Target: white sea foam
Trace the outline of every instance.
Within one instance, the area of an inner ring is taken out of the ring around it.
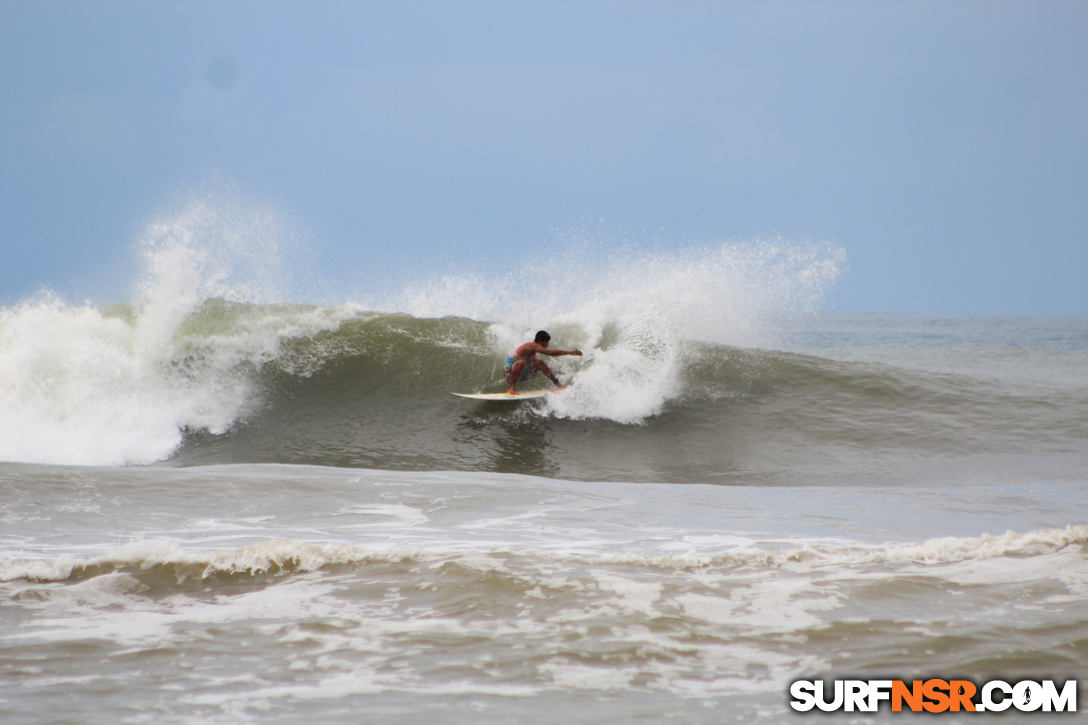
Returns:
[[[54,299],[0,311],[0,460],[51,463],[113,464],[150,462],[167,456],[179,442],[183,426],[221,431],[233,420],[247,397],[247,383],[223,370],[187,376],[171,365],[176,351],[165,345],[163,330],[104,314],[100,309],[67,306]]]
[[[548,360],[557,370],[578,383],[565,394],[547,398],[548,408],[552,415],[569,418],[602,418],[624,423],[637,423],[656,414],[680,392],[681,344],[692,339],[739,347],[770,343],[777,322],[815,311],[844,267],[844,250],[833,246],[776,239],[755,242],[714,244],[671,251],[601,253],[586,245],[574,245],[549,254],[548,264],[530,262],[486,275],[475,273],[449,274],[420,282],[388,301],[397,309],[422,317],[457,315],[496,322],[492,330],[497,353],[507,353],[541,327],[550,328],[555,348],[581,347],[585,357]]]
[[[815,592],[808,581],[775,580],[756,582],[735,591],[729,596],[712,596],[691,593],[682,595],[676,598],[688,616],[713,623],[741,627],[748,631],[794,631],[818,625],[821,621],[814,613],[832,610],[842,606],[842,602],[835,596],[814,596]]]
[[[218,574],[244,573],[257,574],[282,569],[298,571],[313,571],[327,565],[376,561],[397,561],[419,555],[414,550],[363,546],[319,546],[298,541],[267,540],[243,548],[216,552],[200,552],[188,551],[171,542],[132,542],[102,556],[81,558],[64,555],[53,559],[0,558],[0,581],[24,579],[35,581],[61,581],[71,578],[76,572],[94,568],[112,568],[139,567],[143,569],[165,565],[177,565],[197,568],[198,576],[206,577]]]
[[[629,689],[630,681],[640,674],[640,668],[636,667],[619,668],[615,667],[603,668],[561,663],[547,663],[537,667],[538,671],[551,677],[556,687],[566,691],[575,690],[605,690],[612,691]]]
[[[829,672],[842,655],[868,656],[865,667],[886,662],[892,648],[943,640],[951,630],[974,657],[978,627],[1037,627],[1067,608],[1066,621],[1079,622],[1088,526],[991,536],[949,537],[905,544],[803,543],[787,550],[761,551],[743,539],[690,541],[694,551],[677,555],[662,542],[663,556],[624,554],[614,541],[578,544],[579,552],[453,545],[448,536],[431,537],[429,547],[322,545],[293,540],[269,540],[230,550],[192,550],[208,542],[134,542],[97,556],[40,562],[0,559],[0,596],[30,616],[0,636],[13,650],[46,651],[76,643],[89,648],[113,681],[153,687],[162,670],[141,674],[113,656],[176,648],[174,681],[186,683],[175,702],[198,710],[202,722],[242,720],[265,709],[326,701],[348,709],[383,694],[436,697],[500,697],[509,709],[510,698],[585,695],[589,698],[720,698],[785,692],[789,682],[812,672]],[[888,601],[881,585],[894,580],[909,587],[925,586],[938,602]],[[414,510],[363,503],[356,512],[400,520],[409,529],[421,523]],[[894,620],[905,610],[913,621],[932,617],[932,625],[914,628]],[[233,638],[243,654],[227,656],[219,637]],[[904,666],[932,666],[924,659]],[[1015,588],[1028,581],[1030,594]],[[969,583],[976,592],[957,591]]]
[[[149,223],[135,245],[143,270],[136,286],[137,302],[128,310],[69,305],[49,294],[0,311],[0,461],[106,465],[153,462],[167,457],[179,445],[185,428],[223,432],[243,413],[253,397],[250,381],[236,370],[239,362],[265,360],[277,356],[281,339],[334,326],[354,309],[297,312],[273,311],[235,329],[230,337],[192,335],[184,324],[201,305],[214,298],[265,303],[278,300],[283,293],[293,231],[274,211],[262,206],[242,203],[221,187],[202,190]]]

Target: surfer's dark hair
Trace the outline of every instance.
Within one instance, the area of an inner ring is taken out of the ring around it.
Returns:
[[[538,343],[541,343],[550,341],[551,337],[547,331],[541,330],[536,333],[534,341]]]

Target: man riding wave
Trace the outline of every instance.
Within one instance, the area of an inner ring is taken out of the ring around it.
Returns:
[[[505,380],[509,383],[508,395],[517,396],[516,383],[533,378],[541,372],[555,384],[558,391],[565,388],[547,365],[535,357],[539,354],[549,356],[576,355],[581,357],[582,353],[579,349],[567,350],[553,350],[548,347],[551,337],[545,330],[537,331],[534,341],[525,343],[519,346],[512,355],[507,357],[503,375]]]

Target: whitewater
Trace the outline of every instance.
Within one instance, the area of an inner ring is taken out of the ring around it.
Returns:
[[[823,311],[828,292],[846,269],[845,252],[832,244],[776,239],[620,250],[572,238],[512,267],[434,270],[336,293],[303,291],[308,248],[276,210],[211,190],[190,196],[149,222],[134,244],[138,271],[126,302],[75,305],[48,291],[0,310],[0,717],[5,723],[470,722],[783,722],[929,720],[904,713],[802,715],[789,709],[788,684],[799,679],[872,678],[1069,679],[1088,668],[1088,318],[861,315]],[[540,328],[584,355],[553,360],[568,389],[540,400],[505,404],[465,401],[451,392],[499,392],[504,356]],[[1005,713],[1004,722],[1069,721],[1074,715]]]

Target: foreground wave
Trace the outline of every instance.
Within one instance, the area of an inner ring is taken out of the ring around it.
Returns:
[[[860,546],[798,545],[787,550],[769,551],[742,545],[728,551],[713,553],[691,551],[676,555],[604,554],[595,555],[501,548],[494,551],[470,550],[442,550],[365,545],[317,545],[300,541],[267,540],[239,549],[209,553],[189,552],[170,542],[133,543],[101,556],[87,558],[59,557],[55,559],[0,558],[0,581],[55,582],[74,583],[121,572],[147,585],[154,582],[168,590],[189,581],[238,576],[262,578],[266,575],[288,575],[331,568],[393,564],[479,567],[485,561],[484,571],[502,571],[511,559],[539,560],[528,565],[535,569],[546,569],[545,562],[594,565],[621,565],[635,568],[689,570],[750,568],[773,569],[788,567],[795,572],[826,567],[848,567],[870,565],[940,565],[1005,557],[1044,557],[1088,543],[1088,526],[1068,526],[1064,528],[974,537],[945,537],[912,544]]]
[[[284,719],[353,723],[361,711],[376,722],[511,721],[568,722],[574,706],[586,722],[652,720],[778,722],[797,718],[788,708],[788,684],[798,679],[963,675],[982,680],[1078,676],[1086,663],[1088,578],[1088,500],[1083,483],[965,487],[770,487],[584,482],[476,472],[403,472],[281,464],[118,468],[5,464],[1,465],[0,637],[8,721],[39,722],[43,701],[57,717],[78,720],[65,703],[93,698],[99,706],[81,721],[105,724],[130,711],[176,722],[238,722],[280,713]]]

